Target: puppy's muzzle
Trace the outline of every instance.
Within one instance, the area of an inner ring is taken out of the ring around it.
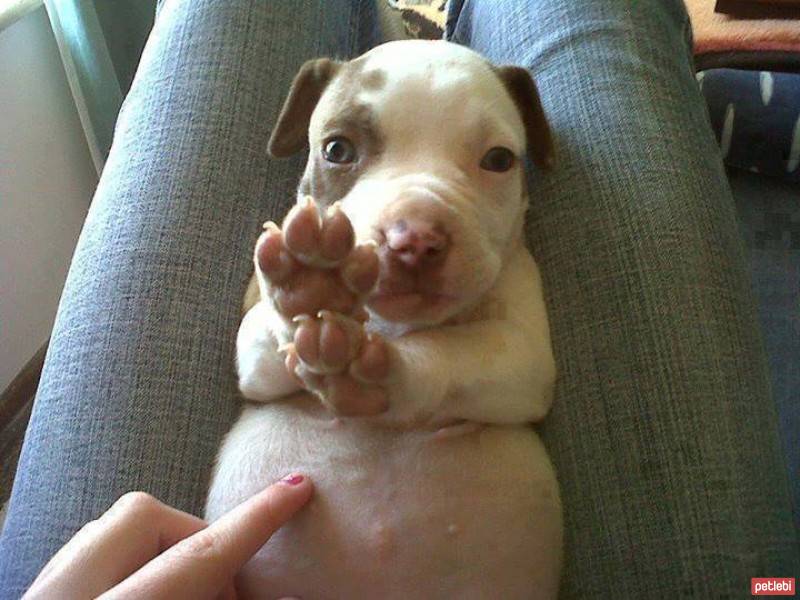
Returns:
[[[453,209],[436,194],[426,190],[407,190],[386,206],[379,218],[377,224],[379,245],[379,254],[384,265],[391,270],[404,272],[410,275],[434,272],[443,267],[452,250],[453,242],[453,234],[457,226]]]

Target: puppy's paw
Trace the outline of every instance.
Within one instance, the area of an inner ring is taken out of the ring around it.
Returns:
[[[299,325],[295,333],[294,342],[287,347],[286,365],[288,370],[298,378],[304,387],[315,393],[326,406],[341,416],[368,416],[380,414],[388,409],[388,396],[385,386],[390,370],[389,349],[386,340],[374,334],[366,334],[361,323],[348,317],[328,311],[321,311],[317,317],[301,316]]]
[[[266,223],[256,245],[254,259],[256,272],[262,296],[270,299],[280,314],[289,320],[299,315],[316,315],[321,309],[363,319],[363,300],[377,281],[379,266],[374,246],[368,244],[355,245],[353,229],[348,216],[335,204],[322,216],[313,200],[308,197],[290,210],[281,228],[271,222]]]

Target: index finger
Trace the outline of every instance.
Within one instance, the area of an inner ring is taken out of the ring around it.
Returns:
[[[310,498],[313,492],[313,485],[309,479],[300,475],[290,475],[247,500],[201,531],[179,542],[154,559],[102,597],[107,598],[139,597],[173,599],[213,598],[229,583],[245,563],[267,542],[274,532],[293,516]]]

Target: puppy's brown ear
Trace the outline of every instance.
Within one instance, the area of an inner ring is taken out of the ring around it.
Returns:
[[[324,90],[336,74],[341,64],[326,58],[320,58],[307,61],[301,68],[295,77],[268,144],[268,151],[272,157],[279,158],[286,157],[300,151],[306,143],[311,115]]]
[[[517,106],[524,124],[526,135],[528,152],[535,165],[542,167],[551,167],[554,162],[554,151],[551,133],[540,99],[535,83],[526,69],[516,66],[501,66],[494,69]]]

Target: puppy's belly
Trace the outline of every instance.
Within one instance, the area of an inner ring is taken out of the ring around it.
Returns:
[[[298,470],[312,476],[316,489],[314,499],[269,541],[243,570],[238,585],[248,598],[301,597],[305,600],[396,598],[554,598],[557,592],[562,540],[561,508],[553,469],[538,436],[528,427],[491,427],[447,435],[430,431],[400,432],[373,427],[357,420],[339,420],[316,408],[316,402],[300,398],[293,402],[247,407],[223,445],[209,496],[206,518],[214,519],[285,474]]]

